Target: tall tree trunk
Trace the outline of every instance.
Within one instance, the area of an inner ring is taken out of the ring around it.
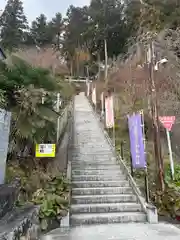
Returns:
[[[107,41],[108,40],[104,39],[104,45],[105,59],[105,83],[109,82],[108,81],[108,76],[107,78],[108,74],[108,68],[107,64],[108,60],[107,45]]]
[[[101,59],[100,58],[100,53],[98,53],[98,79],[100,79],[100,72],[101,74],[100,63]]]
[[[57,50],[60,51],[60,32],[58,32],[57,36],[58,34],[57,39]]]
[[[72,78],[73,75],[73,60],[71,60],[70,63],[70,74]]]

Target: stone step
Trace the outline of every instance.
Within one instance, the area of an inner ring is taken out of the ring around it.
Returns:
[[[78,149],[81,149],[82,152],[86,147],[87,149],[87,153],[90,153],[91,155],[92,151],[96,150],[98,153],[102,153],[104,149],[104,151],[105,153],[113,155],[112,154],[111,148],[107,145],[103,144],[99,144],[94,142],[93,143],[90,139],[91,143],[87,142],[89,141],[84,141],[83,143],[79,143],[75,148],[72,149],[77,151],[75,152],[77,152]]]
[[[86,154],[92,154],[93,152],[97,152],[98,155],[98,153],[101,154],[106,154],[104,153],[111,155],[109,154],[113,155],[112,150],[111,152],[111,148],[109,148],[106,146],[97,145],[97,143],[92,143],[90,146],[88,142],[84,142],[86,143],[80,144],[79,145],[77,149],[78,151],[78,148],[82,150],[81,151],[85,153]]]
[[[96,147],[89,149],[89,148],[86,144],[82,144],[84,145],[78,146],[77,150],[73,149],[74,150],[72,154],[73,157],[85,157],[89,156],[90,157],[94,157],[99,156],[104,157],[108,156],[109,157],[115,158],[115,157],[112,152],[111,149],[107,149]]]
[[[81,149],[81,153],[80,151],[78,155],[72,155],[73,157],[73,159],[77,159],[79,158],[83,160],[83,158],[88,159],[94,159],[96,158],[101,159],[99,158],[103,159],[104,158],[105,160],[110,159],[115,159],[115,158],[111,152],[109,152],[109,153],[103,150],[99,151],[96,149],[94,149],[87,151],[88,146],[87,148],[86,146],[82,152],[82,147]]]
[[[107,149],[110,147],[106,144],[108,143],[101,137],[97,137],[99,136],[95,135],[91,132],[86,135],[86,134],[83,133],[85,132],[78,131],[81,133],[78,135],[81,135],[81,139],[76,138],[76,142],[74,142],[74,147],[77,149],[80,144],[83,147],[84,144],[87,144],[87,146],[90,146],[95,148],[96,147],[96,143],[97,143],[99,147],[100,146]],[[102,140],[102,144],[101,142]]]
[[[137,212],[120,212],[118,213],[100,213],[82,214],[73,214],[71,217],[71,222],[72,226],[84,225],[95,224],[100,224],[119,223],[146,222],[147,220],[146,214]]]
[[[85,145],[86,147],[87,145],[88,149],[96,149],[100,152],[101,152],[103,148],[107,154],[109,152],[113,153],[111,152],[111,148],[112,147],[108,146],[107,142],[100,138],[101,139],[93,139],[93,137],[83,137],[83,139],[80,139],[80,141],[77,139],[76,143],[75,141],[73,145],[73,149],[77,154],[78,149],[81,147],[83,149]]]
[[[84,167],[94,168],[101,167],[102,169],[107,168],[111,168],[119,166],[118,164],[111,162],[113,161],[107,161],[106,163],[102,163],[98,162],[100,163],[94,161],[90,162],[86,161],[82,162],[84,161],[79,161],[75,162],[73,161],[72,160],[71,165],[77,167],[75,168],[81,167],[85,168]]]
[[[114,164],[112,165],[90,165],[86,166],[82,165],[78,164],[80,165],[76,165],[72,166],[72,170],[84,170],[82,171],[89,170],[109,170],[107,171],[111,170],[115,170],[119,169],[120,171],[120,166]]]
[[[110,175],[98,175],[100,176],[96,175],[72,175],[72,181],[105,181],[112,180],[117,181],[124,180],[127,178],[123,175],[119,174],[120,175],[115,175],[113,176],[109,174]]]
[[[86,187],[88,188],[95,187],[93,188],[98,187],[115,187],[120,186],[118,187],[123,186],[125,187],[129,186],[129,182],[127,181],[90,181],[86,182],[80,181],[73,181],[71,185],[73,186],[71,187],[80,188],[86,188]]]
[[[72,203],[75,204],[83,204],[100,203],[113,203],[130,202],[137,202],[137,198],[136,195],[132,194],[117,194],[113,195],[88,195],[84,196],[82,195],[76,196],[72,196]]]
[[[76,171],[81,170],[108,170],[108,171],[112,169],[113,170],[121,170],[120,166],[114,164],[110,165],[106,164],[108,165],[100,164],[100,163],[96,165],[92,164],[81,164],[77,163],[79,164],[72,164],[71,167],[72,165],[72,170],[78,170]]]
[[[80,152],[79,150],[78,155],[73,155],[73,150],[72,153],[73,159],[77,160],[80,159],[82,161],[93,160],[97,159],[98,160],[104,160],[102,159],[106,160],[110,159],[112,160],[116,160],[116,156],[115,158],[112,154],[109,154],[101,152],[102,153],[95,151],[87,152],[86,150],[82,152]]]
[[[115,156],[112,152],[111,150],[107,150],[103,148],[98,147],[92,148],[93,147],[88,148],[90,147],[85,143],[83,145],[79,146],[76,150],[72,147],[73,152],[72,153],[74,157],[85,156],[90,156],[95,157],[95,155],[100,156],[104,156],[104,157],[108,156],[115,157]]]
[[[79,161],[72,161],[72,166],[76,166],[75,167],[80,165],[83,166],[83,165],[86,166],[95,166],[93,167],[98,166],[99,166],[103,165],[101,166],[108,165],[110,166],[110,162],[112,166],[113,165],[116,165],[116,163],[111,161],[112,160],[108,160],[106,161],[95,161],[97,162],[93,161],[85,161],[87,162]]]
[[[99,188],[73,188],[72,191],[72,195],[103,195],[114,194],[112,195],[117,194],[127,194],[132,193],[132,188],[130,187],[103,187]]]
[[[92,157],[87,158],[86,156],[86,158],[84,157],[83,159],[79,158],[72,158],[72,165],[74,165],[75,163],[75,165],[79,164],[84,165],[82,164],[87,165],[100,165],[100,164],[104,165],[109,164],[116,164],[116,160],[115,159],[107,158],[109,157],[105,158],[102,159],[102,157],[98,158],[97,157],[95,158],[90,158]]]
[[[76,159],[81,158],[79,159],[83,159],[82,160],[87,158],[88,159],[94,159],[96,158],[101,159],[99,158],[104,159],[102,158],[106,159],[110,159],[108,158],[115,159],[117,158],[110,152],[107,152],[103,150],[100,152],[96,151],[98,150],[92,151],[87,151],[85,148],[83,152],[81,147],[76,154],[74,151],[73,153],[73,148],[72,151],[72,157]]]
[[[142,212],[142,208],[140,204],[136,203],[110,203],[112,204],[106,203],[99,203],[97,204],[79,204],[71,205],[71,212],[72,214],[83,213],[97,213],[114,212]]]
[[[105,170],[72,170],[72,175],[107,175],[112,174],[112,176],[121,174],[121,175],[123,174],[121,170],[119,169],[115,169],[111,170],[107,169]]]

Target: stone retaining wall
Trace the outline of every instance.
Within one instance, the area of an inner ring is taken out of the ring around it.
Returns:
[[[22,207],[16,207],[16,201],[19,193],[20,183],[20,179],[15,179],[13,183],[0,185],[0,240],[27,240],[25,239],[31,240],[40,239],[40,234],[41,234],[40,230],[38,212],[39,214],[39,207],[35,206],[32,204],[27,204]],[[63,115],[63,124],[61,124],[60,133],[59,149],[63,149],[63,156],[65,159],[64,170],[68,168],[69,150],[69,145],[71,144],[72,134],[72,112],[73,104],[71,103],[68,107],[66,112]],[[65,122],[67,120],[68,124]],[[64,132],[63,130],[64,127]]]
[[[0,240],[3,239],[3,240],[7,239],[8,240],[13,239],[11,240],[21,239],[25,239],[32,240],[39,239],[40,235],[39,221],[38,214],[38,208],[32,205],[27,205],[21,208],[14,208],[11,212],[7,213],[5,217],[4,218],[0,220]]]
[[[22,207],[18,208],[15,205],[18,195],[19,191],[20,183],[19,179],[15,179],[11,184],[4,184],[0,186],[0,239],[19,239],[24,237],[26,239],[30,239],[34,240],[39,238],[39,233],[40,233],[39,229],[38,212],[38,208],[33,205],[28,204]]]

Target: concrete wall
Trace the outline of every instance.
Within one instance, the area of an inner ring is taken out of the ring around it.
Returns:
[[[2,240],[9,239],[29,239],[34,240],[38,238],[40,234],[39,224],[38,213],[39,209],[38,207],[31,204],[28,204],[25,206],[17,208],[15,205],[15,203],[17,199],[19,191],[19,182],[20,181],[16,180],[13,183],[9,184],[4,184],[0,186],[0,239],[4,239]]]

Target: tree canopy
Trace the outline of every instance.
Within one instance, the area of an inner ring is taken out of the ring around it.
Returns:
[[[24,14],[23,5],[20,0],[8,0],[5,10],[0,18],[1,30],[1,43],[4,48],[11,50],[19,47],[23,44],[29,46],[34,45],[41,46],[52,45],[55,51],[59,51],[65,57],[68,62],[69,66],[77,72],[79,68],[75,64],[79,52],[88,52],[89,56],[89,62],[97,61],[99,54],[102,61],[104,60],[104,41],[106,38],[109,57],[117,56],[122,53],[126,52],[129,40],[137,37],[140,33],[148,31],[160,31],[165,28],[176,30],[179,26],[180,22],[180,2],[175,0],[146,0],[142,1],[138,0],[127,0],[123,1],[115,0],[91,0],[90,5],[81,7],[69,6],[66,16],[63,18],[61,13],[57,11],[56,15],[48,21],[46,16],[42,14],[35,19],[29,27],[27,24],[26,16]],[[85,60],[84,66],[87,62]]]
[[[1,39],[1,43],[3,47],[9,50],[11,50],[14,48],[18,48],[19,44],[23,43],[24,39],[23,37],[24,35],[24,31],[28,28],[26,16],[24,14],[23,4],[22,1],[18,0],[8,0],[7,4],[3,13],[0,19],[1,32],[0,33]]]

